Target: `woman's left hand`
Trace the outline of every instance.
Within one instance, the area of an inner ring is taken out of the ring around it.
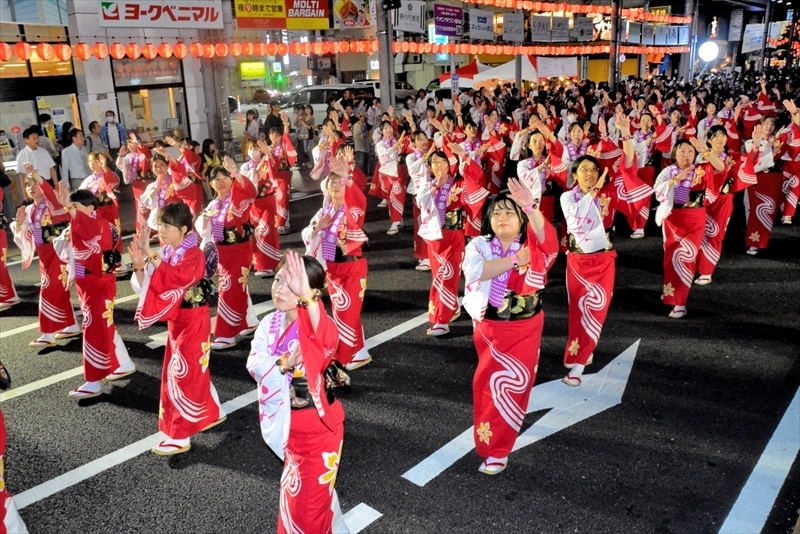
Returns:
[[[57,186],[57,193],[56,197],[58,201],[61,206],[67,206],[70,202],[70,191],[69,187],[64,181],[60,181]]]
[[[516,204],[522,208],[527,208],[535,205],[534,199],[532,194],[528,187],[524,186],[517,178],[510,178],[508,181],[509,196]]]
[[[284,278],[289,288],[293,294],[302,299],[309,300],[314,295],[310,287],[307,273],[305,267],[303,258],[296,251],[289,249],[286,254],[286,264],[284,270]]]

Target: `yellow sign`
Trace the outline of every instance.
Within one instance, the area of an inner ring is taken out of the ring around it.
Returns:
[[[234,9],[238,27],[242,29],[288,29],[299,30],[330,29],[328,0],[234,0]]]
[[[241,79],[245,80],[250,79],[264,79],[266,76],[266,66],[265,62],[241,62],[240,66]]]

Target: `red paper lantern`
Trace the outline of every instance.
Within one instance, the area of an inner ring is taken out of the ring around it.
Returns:
[[[477,53],[480,54],[484,54],[486,51],[486,46],[481,44],[482,45],[477,45]]]
[[[148,60],[153,60],[157,55],[157,49],[155,45],[151,43],[145,43],[141,49],[141,54]]]
[[[311,54],[311,43],[307,42],[303,43],[301,43],[300,51],[301,49],[301,55],[306,55],[306,56]]]
[[[0,61],[8,61],[11,59],[13,52],[13,48],[7,43],[0,43]]]
[[[215,47],[215,52],[217,56],[222,57],[227,57],[229,51],[229,47],[227,44],[223,43],[218,43]]]
[[[312,52],[316,55],[321,55],[322,53],[322,43],[320,42],[316,42],[312,43]]]
[[[473,55],[478,53],[478,46],[476,45],[469,45],[468,49],[469,53],[469,54],[473,54]]]
[[[392,44],[392,49],[393,53],[397,53],[401,52],[401,43],[396,41],[395,40]]]
[[[279,43],[277,47],[277,53],[282,56],[286,56],[289,50],[289,46],[285,43]]]
[[[68,61],[72,56],[72,49],[68,44],[64,43],[59,43],[54,46],[54,51],[57,58],[61,61]]]
[[[430,43],[424,43],[423,46],[423,53],[429,54],[430,53],[431,53],[432,48],[432,44]]]
[[[212,43],[207,43],[203,45],[203,57],[207,59],[212,59],[215,55],[215,47]]]
[[[323,55],[325,55],[330,54],[331,50],[331,43],[326,41],[321,44],[321,51]]]
[[[275,56],[277,53],[277,49],[278,47],[276,43],[272,42],[267,45],[266,51],[267,49],[267,55],[271,56]]]
[[[231,56],[236,57],[240,56],[242,53],[242,46],[241,44],[237,42],[233,42],[228,46],[228,50]]]
[[[292,55],[298,55],[301,53],[301,49],[300,44],[299,42],[292,42],[289,46],[289,53]]]
[[[173,50],[173,54],[176,58],[180,60],[184,59],[187,55],[189,51],[188,47],[184,42],[179,42],[174,45]]]
[[[74,49],[74,53],[80,60],[85,61],[90,57],[92,52],[91,47],[87,44],[82,42],[75,45]]]
[[[401,44],[401,51],[405,53],[409,52],[410,48],[410,43],[407,41],[403,41]]]
[[[136,43],[128,43],[126,50],[126,55],[131,59],[136,60],[141,56],[142,50],[141,46]]]
[[[173,48],[171,44],[165,43],[161,43],[157,48],[157,52],[158,56],[164,59],[169,59],[173,54]]]
[[[242,55],[251,56],[254,54],[254,46],[252,43],[248,42],[244,42],[243,44],[242,42]]]
[[[54,55],[54,50],[52,46],[48,43],[38,43],[36,46],[36,52],[39,58],[45,61],[48,61],[52,59]]]
[[[119,60],[125,56],[125,47],[121,44],[116,42],[105,48],[107,52],[113,59]],[[95,55],[99,58],[97,53],[98,43],[96,43],[94,49]],[[102,46],[100,50],[102,53]]]
[[[267,47],[266,43],[260,42],[255,44],[254,49],[255,47],[255,55],[258,56],[265,56],[267,52]]]
[[[340,49],[341,53],[348,53],[350,50],[350,43],[347,41],[344,41],[340,42]]]
[[[190,45],[189,50],[189,51],[193,57],[197,58],[201,58],[203,54],[203,46],[200,42],[195,42]]]

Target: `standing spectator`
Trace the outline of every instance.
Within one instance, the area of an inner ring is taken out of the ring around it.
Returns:
[[[74,126],[73,122],[67,121],[60,126],[59,143],[61,146],[62,151],[72,144],[72,141],[69,135]]]
[[[5,130],[0,129],[0,155],[3,155],[7,153],[11,153],[16,147],[14,141],[6,136]]]
[[[97,152],[105,155],[107,160],[111,160],[112,159],[108,151],[108,147],[100,134],[101,127],[99,122],[93,120],[89,125],[89,135],[85,135],[84,141],[86,148],[89,153],[93,152]]]
[[[61,179],[71,186],[72,191],[77,190],[84,179],[92,173],[88,165],[88,157],[89,153],[85,145],[85,140],[83,132],[79,129],[73,127],[68,134],[71,143],[66,147],[62,153]]]
[[[264,128],[265,133],[268,135],[272,128],[277,128],[282,136],[284,132],[284,122],[281,117],[280,104],[271,103],[270,106],[270,112],[265,119]],[[288,129],[285,133],[289,133]]]
[[[23,137],[27,145],[18,152],[16,160],[20,191],[22,191],[23,197],[26,201],[30,198],[27,193],[25,185],[26,178],[28,173],[25,170],[24,163],[29,162],[33,164],[34,169],[38,172],[40,176],[49,177],[48,182],[54,185],[58,183],[58,179],[56,174],[55,163],[47,150],[39,147],[39,134],[40,128],[34,125],[30,127],[23,132]]]
[[[115,121],[115,112],[109,109],[106,113],[106,123],[101,127],[100,134],[104,144],[108,149],[112,160],[116,160],[119,150],[125,143],[128,136],[126,130],[122,124]]]
[[[42,144],[43,148],[50,150],[51,156],[57,158],[59,149],[58,149],[60,133],[58,127],[54,123],[51,116],[47,113],[39,114],[39,120],[42,130],[42,136],[47,138],[49,145],[47,147],[45,143]]]
[[[366,119],[366,112],[359,112],[357,120],[353,126],[353,133],[355,153],[355,164],[361,171],[367,174],[368,168],[367,169],[370,147],[370,141]]]

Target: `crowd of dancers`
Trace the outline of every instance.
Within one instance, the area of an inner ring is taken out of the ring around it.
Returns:
[[[112,165],[102,153],[89,154],[91,173],[75,191],[40,174],[33,161],[24,163],[26,193],[33,202],[20,208],[10,226],[26,269],[38,254],[40,270],[39,335],[30,346],[51,347],[57,340],[83,334],[84,384],[68,393],[77,400],[101,395],[103,380],[118,380],[136,371],[113,321],[117,279],[132,270],[131,285],[140,296],[135,318],[141,329],[166,320],[168,331],[158,416],[159,428],[168,438],[151,450],[165,456],[189,451],[191,436],[226,420],[209,372],[210,354],[254,334],[247,369],[258,384],[260,424],[265,441],[283,461],[278,532],[345,530],[334,488],[343,442],[343,410],[331,390],[349,386],[349,373],[372,361],[365,347],[361,311],[367,287],[367,194],[379,198],[389,217],[387,235],[397,235],[405,221],[406,195],[412,196],[414,251],[418,271],[431,271],[428,336],[445,336],[460,313],[459,286],[464,276],[463,308],[473,321],[478,363],[473,382],[474,436],[482,473],[493,475],[505,470],[535,382],[544,317],[541,295],[558,252],[565,252],[569,321],[563,357],[566,385],[579,388],[585,367],[590,365],[610,306],[615,282],[615,221],[628,223],[630,238],[641,239],[652,212],[664,235],[663,301],[673,319],[685,317],[691,286],[711,284],[737,193],[743,193],[747,214],[746,251],[753,256],[768,246],[774,220],[791,225],[800,192],[800,113],[792,80],[748,74],[737,78],[707,78],[688,85],[671,80],[628,80],[614,93],[587,81],[565,86],[559,83],[522,96],[510,86],[466,92],[447,111],[441,101],[407,102],[403,110],[372,115],[375,169],[353,149],[366,113],[347,102],[334,102],[309,159],[323,194],[322,205],[302,232],[305,254],[288,251],[282,256],[279,235],[290,232],[289,188],[297,156],[290,137],[292,120],[280,113],[281,124],[245,142],[246,162],[239,166],[207,140],[199,152],[188,139],[166,139],[181,155],[176,160],[163,144],[150,150],[132,133]],[[128,248],[131,265],[123,265],[117,192],[121,180],[135,192],[136,234]],[[274,278],[271,295],[276,310],[259,322],[247,287],[250,274]],[[20,302],[3,260],[0,266],[0,310]],[[80,326],[69,299],[74,284],[84,317]],[[319,297],[326,288],[331,298],[330,318]],[[216,302],[217,313],[212,333],[210,305]]]

